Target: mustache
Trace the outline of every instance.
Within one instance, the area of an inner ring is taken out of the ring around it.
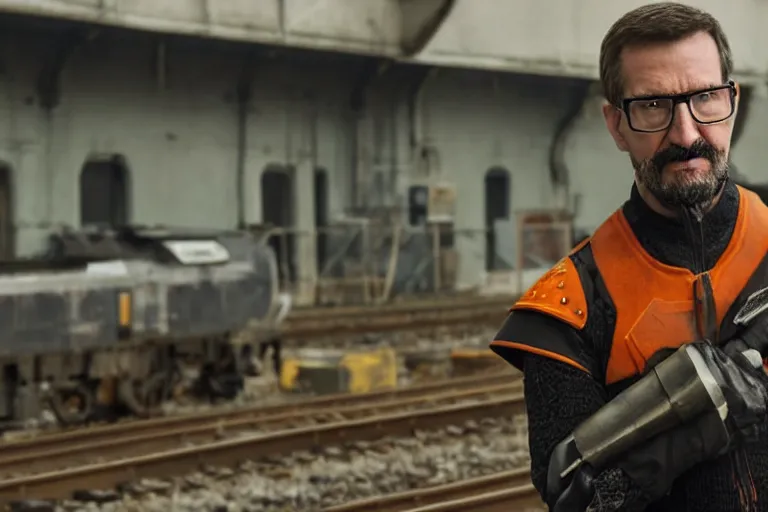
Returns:
[[[706,159],[714,165],[719,158],[720,153],[716,148],[703,139],[698,139],[688,148],[674,144],[656,154],[652,159],[653,166],[660,171],[668,164],[678,162],[683,162],[697,158],[702,158]]]

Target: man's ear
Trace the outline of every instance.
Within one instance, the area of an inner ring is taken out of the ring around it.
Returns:
[[[737,115],[741,97],[741,90],[740,85],[739,83],[734,81],[735,93],[735,102],[733,118],[734,122]]]
[[[628,145],[623,135],[621,134],[620,129],[622,118],[622,113],[619,109],[607,102],[603,104],[602,109],[607,129],[613,138],[618,149],[625,152],[629,150]]]

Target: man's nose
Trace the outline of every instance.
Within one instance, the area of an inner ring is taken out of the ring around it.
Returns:
[[[701,137],[698,124],[692,116],[686,104],[681,103],[676,106],[676,110],[673,122],[669,130],[668,137],[670,141],[683,147],[689,147],[697,140]]]

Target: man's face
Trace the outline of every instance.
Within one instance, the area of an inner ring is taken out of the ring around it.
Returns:
[[[697,123],[685,103],[678,103],[674,108],[674,119],[668,129],[653,133],[641,133],[632,130],[624,113],[610,105],[603,106],[606,124],[620,150],[628,152],[635,171],[635,179],[640,189],[649,192],[665,207],[707,205],[715,197],[721,181],[728,174],[728,156],[735,114],[722,123],[706,125]],[[723,85],[718,49],[714,40],[709,34],[702,32],[677,42],[624,49],[622,56],[625,98],[682,94]],[[638,126],[632,113],[633,126]],[[706,103],[703,95],[700,105]]]

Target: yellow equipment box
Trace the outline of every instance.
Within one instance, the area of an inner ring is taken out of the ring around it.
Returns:
[[[306,392],[316,394],[349,393],[362,393],[395,388],[397,384],[397,354],[390,348],[380,348],[367,351],[351,351],[317,350],[307,349],[300,351],[294,356],[286,356],[283,360],[280,376],[280,385],[283,390],[297,392]]]

